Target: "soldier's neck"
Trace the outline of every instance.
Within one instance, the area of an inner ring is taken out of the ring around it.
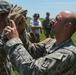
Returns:
[[[71,37],[64,37],[60,38],[56,38],[56,41],[55,46],[58,46],[59,45],[70,38]]]

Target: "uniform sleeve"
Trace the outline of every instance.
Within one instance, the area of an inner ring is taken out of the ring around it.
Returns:
[[[50,75],[50,73],[52,73],[60,62],[61,62],[62,56],[63,55],[57,56],[59,57],[58,59],[56,55],[56,59],[55,57],[50,57],[53,55],[49,56],[50,55],[43,57],[42,57],[36,60],[35,61],[32,57],[23,46],[23,45],[20,39],[19,38],[15,38],[10,40],[6,43],[5,48],[6,50],[7,48],[6,52],[9,54],[11,61],[12,64],[18,72],[22,75]]]
[[[20,37],[24,45],[24,46],[28,52],[32,55],[32,57],[36,59],[42,56],[46,53],[46,49],[44,45],[45,44],[37,43],[31,43],[28,38],[26,30]]]

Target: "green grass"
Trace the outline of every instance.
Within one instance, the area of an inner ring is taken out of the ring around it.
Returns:
[[[42,33],[41,35],[40,33],[40,41],[43,41],[45,38],[45,36],[43,32]]]
[[[14,70],[13,75],[21,75],[16,71],[15,72]]]
[[[72,39],[76,46],[76,32],[75,32],[72,37]]]

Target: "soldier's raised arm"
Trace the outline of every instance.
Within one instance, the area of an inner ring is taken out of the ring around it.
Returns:
[[[39,59],[35,60],[27,51],[24,47],[23,44],[19,38],[17,30],[15,25],[13,21],[12,22],[11,28],[10,26],[7,26],[4,31],[4,33],[8,38],[9,39],[5,44],[5,46],[4,44],[7,53],[9,54],[11,61],[12,64],[21,75],[51,75],[49,74],[53,75],[57,75],[56,74],[60,75],[64,74],[64,75],[68,73],[69,68],[71,69],[74,65],[76,62],[76,47],[71,39],[71,37],[70,36],[74,33],[76,28],[75,24],[73,25],[74,22],[76,22],[75,19],[76,21],[76,13],[75,13],[71,11],[65,10],[67,11],[63,11],[59,13],[54,21],[55,25],[56,24],[53,28],[54,29],[52,29],[54,33],[56,36],[56,41],[51,43],[53,43],[52,47],[51,45],[48,52],[44,57],[40,57]],[[70,19],[66,18],[68,19],[66,23],[65,24],[66,15],[68,15],[67,17],[71,18]],[[59,25],[60,29],[58,29],[58,31],[60,30],[61,32],[59,33],[60,32],[57,33],[57,28],[54,27],[58,27]],[[68,35],[68,33],[72,33],[71,34],[65,38],[66,34],[67,34]],[[74,70],[73,72],[72,70],[73,75],[75,74]],[[65,32],[66,28],[67,29],[66,33]],[[59,35],[60,34],[61,37],[58,37]],[[68,21],[69,19],[70,21],[70,22]],[[65,14],[65,18],[64,16]],[[72,18],[73,20],[71,20]],[[71,22],[73,21],[73,23]],[[65,34],[65,36],[63,35]],[[61,33],[62,31],[62,34]]]
[[[36,75],[44,75],[48,74],[50,69],[54,68],[57,62],[59,65],[58,61],[59,62],[62,60],[58,58],[58,60],[57,60],[54,58],[48,58],[51,56],[47,56],[37,59],[39,60],[34,60],[32,57],[23,46],[23,44],[19,38],[18,33],[16,29],[16,27],[14,23],[14,21],[12,27],[8,26],[6,27],[4,31],[6,36],[10,39],[6,44],[5,47],[7,53],[9,54],[11,61],[12,64],[21,75],[33,75],[31,74]]]
[[[46,52],[44,44],[38,43],[31,43],[28,37],[28,33],[27,33],[25,24],[26,20],[25,18],[27,17],[23,15],[27,13],[27,11],[25,10],[23,10],[21,6],[15,6],[17,7],[13,8],[11,13],[9,14],[8,18],[14,20],[15,23],[19,34],[19,37],[23,43],[24,46],[27,50],[35,59],[40,57],[44,55]],[[40,26],[39,24],[40,28],[41,26],[40,20],[39,22]],[[18,11],[18,9],[19,9],[19,10]],[[22,12],[24,13],[21,13]]]

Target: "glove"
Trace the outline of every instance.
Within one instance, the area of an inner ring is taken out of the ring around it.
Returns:
[[[26,16],[27,12],[27,10],[23,10],[21,6],[19,6],[15,5],[12,9],[10,13],[18,13],[24,15],[22,16]]]
[[[13,14],[9,14],[8,18],[13,20],[14,21],[16,25],[18,25],[23,16],[23,15],[15,13],[11,13]]]
[[[15,5],[15,7],[14,5],[11,11],[11,13],[16,12],[17,12],[23,8],[20,6]]]
[[[19,10],[18,13],[24,15],[22,16],[26,16],[27,12],[27,10]]]
[[[11,12],[9,14],[8,18],[14,20],[14,21],[16,24],[17,26],[20,20],[21,20],[22,16],[26,17],[27,11],[28,10],[23,10],[21,6],[19,6],[15,5],[14,7],[13,5]]]

